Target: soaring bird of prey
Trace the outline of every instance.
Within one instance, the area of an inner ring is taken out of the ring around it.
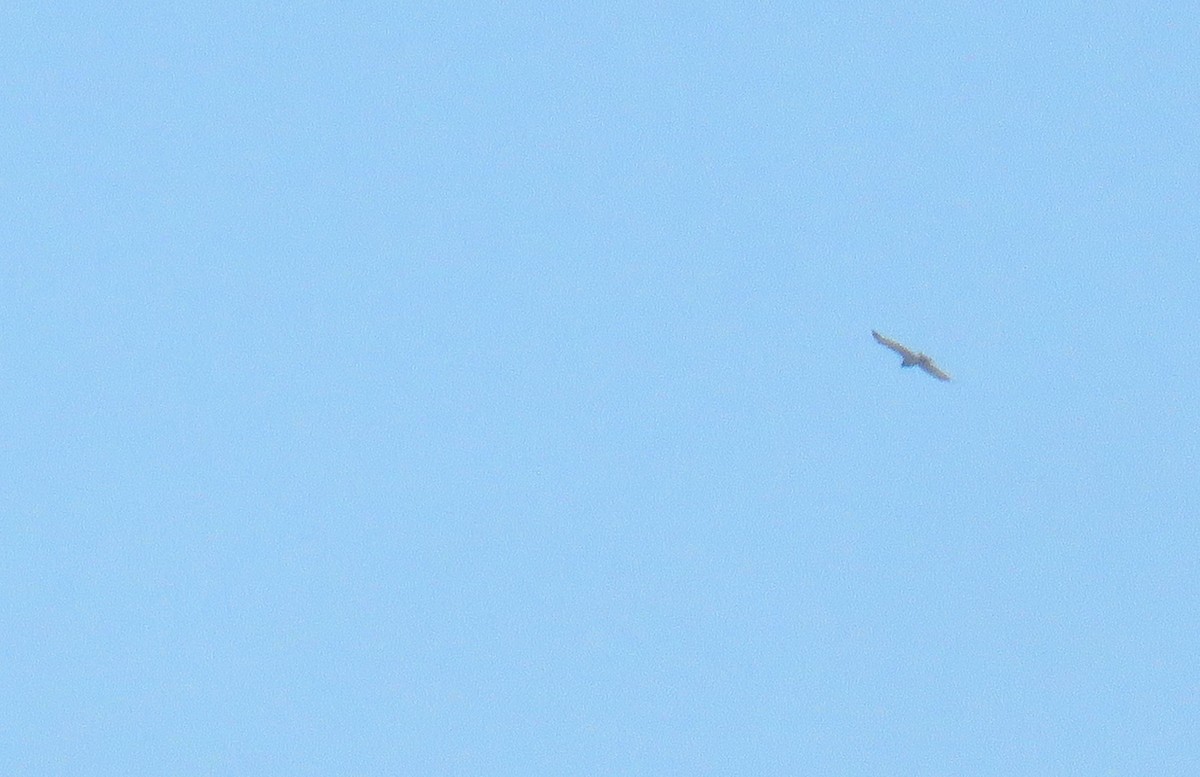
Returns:
[[[948,381],[952,378],[937,366],[929,356],[919,352],[915,352],[895,341],[881,335],[872,329],[873,338],[880,344],[901,355],[902,359],[902,367],[918,366],[927,373],[942,381]]]

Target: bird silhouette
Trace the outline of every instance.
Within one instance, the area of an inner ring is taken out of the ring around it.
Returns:
[[[952,377],[939,368],[928,355],[919,352],[915,352],[901,344],[882,335],[872,329],[872,335],[877,342],[901,355],[902,359],[901,367],[917,366],[930,375],[942,381],[950,381]]]

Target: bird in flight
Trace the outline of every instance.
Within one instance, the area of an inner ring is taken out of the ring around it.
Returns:
[[[942,381],[948,381],[952,378],[937,366],[930,357],[922,353],[915,352],[895,341],[881,335],[872,329],[873,338],[880,344],[901,355],[902,359],[902,367],[918,366],[925,372]]]

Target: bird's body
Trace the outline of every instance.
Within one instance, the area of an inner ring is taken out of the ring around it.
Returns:
[[[915,352],[899,343],[881,335],[872,329],[872,335],[877,342],[902,356],[902,367],[918,366],[925,372],[942,381],[948,381],[952,378],[937,366],[929,356],[919,352]]]

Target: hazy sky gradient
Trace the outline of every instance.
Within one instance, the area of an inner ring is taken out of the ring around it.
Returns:
[[[14,3],[0,12],[0,402],[4,405],[0,504],[0,772],[16,775],[733,775],[1191,775],[1200,773],[1200,444],[1200,146],[1200,9],[1055,1],[1027,11],[983,3],[153,3]],[[872,328],[932,355],[956,380],[942,385],[871,341]]]

